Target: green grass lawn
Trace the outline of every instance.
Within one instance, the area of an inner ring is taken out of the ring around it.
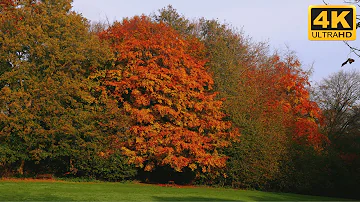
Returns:
[[[239,190],[219,188],[193,187],[163,187],[155,185],[128,183],[115,183],[97,182],[93,183],[85,182],[50,182],[14,181],[0,180],[0,201],[89,201],[117,201],[121,200],[128,201],[240,201],[260,201],[264,200],[281,201],[318,201],[341,200],[341,199],[301,195],[280,193],[272,193],[256,191]]]

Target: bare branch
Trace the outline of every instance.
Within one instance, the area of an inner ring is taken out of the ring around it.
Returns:
[[[350,45],[347,41],[342,41],[351,49],[349,50],[357,56],[360,57],[360,49],[358,48],[356,48]]]

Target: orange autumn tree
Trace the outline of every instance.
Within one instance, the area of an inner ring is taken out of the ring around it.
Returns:
[[[254,68],[247,72],[248,78],[248,82],[259,85],[258,87],[262,89],[260,93],[266,107],[263,112],[266,118],[272,115],[274,115],[281,118],[280,122],[286,130],[286,132],[297,143],[310,146],[317,150],[321,150],[324,144],[328,141],[327,137],[320,133],[320,126],[323,118],[320,109],[316,103],[310,100],[310,95],[307,87],[310,86],[307,73],[301,69],[301,64],[296,58],[296,57],[290,54],[283,59],[276,55],[270,57],[268,61],[259,68]]]
[[[223,120],[225,115],[220,110],[222,102],[214,99],[217,94],[212,91],[213,79],[204,66],[205,62],[204,47],[197,39],[182,36],[165,24],[153,22],[146,16],[136,17],[129,19],[125,19],[121,22],[116,22],[104,32],[100,33],[100,38],[109,42],[116,56],[114,68],[96,72],[102,81],[103,88],[112,96],[117,99],[119,103],[132,118],[133,123],[130,127],[127,142],[118,142],[118,147],[122,149],[125,155],[129,156],[132,162],[150,172],[157,166],[170,166],[176,171],[182,171],[184,167],[204,172],[209,172],[216,168],[225,167],[226,156],[219,154],[218,150],[229,145],[229,141],[236,133],[231,131],[231,123]]]

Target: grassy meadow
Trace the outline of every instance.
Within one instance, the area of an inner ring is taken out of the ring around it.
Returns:
[[[179,186],[164,186],[135,183],[83,182],[51,181],[49,180],[0,180],[0,201],[338,201],[342,199],[282,193],[275,193],[255,191],[218,188],[201,187]]]

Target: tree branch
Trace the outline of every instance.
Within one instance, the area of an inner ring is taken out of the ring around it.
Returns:
[[[357,56],[360,57],[360,49],[358,48],[356,48],[350,45],[347,41],[342,41],[351,49],[349,50]]]

